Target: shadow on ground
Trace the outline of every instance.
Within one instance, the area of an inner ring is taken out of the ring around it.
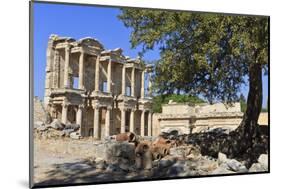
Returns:
[[[80,161],[68,163],[56,164],[52,165],[51,170],[45,172],[46,176],[46,180],[35,183],[35,186],[41,186],[63,185],[67,184],[90,183],[103,183],[107,182],[120,181],[137,180],[143,177],[134,173],[130,173],[122,171],[123,172],[115,172],[97,169],[93,166],[91,162],[87,160],[82,160],[84,161]]]

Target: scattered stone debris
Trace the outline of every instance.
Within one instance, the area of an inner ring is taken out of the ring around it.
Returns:
[[[116,141],[116,137],[109,137],[106,142],[102,142],[97,144],[97,150],[95,153],[98,157],[104,160],[106,166],[105,170],[109,172],[122,172],[125,174],[134,173],[140,175],[142,175],[141,178],[156,178],[179,177],[221,174],[228,174],[243,173],[261,171],[267,171],[268,168],[267,163],[268,163],[267,154],[262,154],[259,159],[258,163],[254,163],[250,169],[246,168],[245,161],[240,161],[236,159],[230,159],[223,153],[219,152],[216,157],[206,155],[202,156],[201,149],[197,144],[190,144],[186,142],[182,143],[177,140],[183,141],[188,137],[177,135],[168,136],[164,133],[155,139],[151,137],[148,141],[141,137],[137,136],[132,133],[124,133],[123,135],[119,135]],[[123,141],[119,138],[123,137]]]
[[[215,157],[203,154],[200,146],[195,143],[191,145],[189,135],[179,135],[175,133],[171,133],[171,135],[164,133],[157,137],[141,137],[132,132],[128,132],[113,136],[109,136],[105,140],[93,141],[91,145],[94,145],[92,154],[93,159],[90,164],[93,170],[99,170],[101,174],[117,174],[124,175],[125,178],[136,178],[140,179],[151,178],[160,178],[181,177],[205,175],[231,174],[253,172],[263,172],[268,171],[268,154],[263,154],[260,155],[257,162],[252,164],[250,168],[248,169],[244,161],[232,158],[228,158],[226,154],[219,152]],[[54,138],[69,137],[73,139],[80,139],[81,137],[77,131],[80,126],[73,124],[65,125],[60,123],[58,120],[53,120],[52,124],[37,123],[36,132],[41,134],[42,137],[47,138]]]
[[[80,126],[76,124],[66,124],[66,125],[62,123],[57,119],[55,119],[50,123],[49,124],[46,122],[38,121],[34,123],[35,137],[44,138],[44,139],[53,138],[69,137],[73,139],[81,139],[81,137],[77,131],[79,130]]]
[[[261,154],[258,159],[258,162],[253,164],[250,168],[249,171],[252,172],[263,172],[268,171],[268,155],[266,154]]]

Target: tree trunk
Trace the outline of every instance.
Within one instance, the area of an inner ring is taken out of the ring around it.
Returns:
[[[261,153],[267,153],[268,148],[267,146],[268,142],[267,137],[262,137],[259,132],[257,124],[262,105],[262,68],[261,64],[254,63],[249,66],[249,91],[247,103],[247,108],[241,123],[238,128],[234,131],[227,134],[214,133],[210,132],[202,133],[195,133],[189,135],[189,140],[192,145],[194,142],[201,147],[201,154],[216,157],[220,151],[221,152],[226,154],[228,158],[233,158],[246,161],[246,167],[250,167],[252,163],[256,161]]]
[[[249,92],[247,102],[247,106],[246,111],[243,117],[243,119],[240,125],[237,129],[237,131],[244,140],[247,141],[251,142],[251,138],[252,139],[256,136],[257,132],[257,124],[260,112],[261,112],[262,104],[262,68],[261,64],[256,63],[252,63],[249,67]]]

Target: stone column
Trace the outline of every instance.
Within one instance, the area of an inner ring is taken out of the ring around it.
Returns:
[[[60,82],[60,73],[59,75],[60,69],[60,61],[59,52],[56,48],[55,50],[54,55],[54,60],[53,75],[53,87],[55,88],[59,88]]]
[[[133,66],[131,76],[131,96],[133,96],[134,98],[135,94],[135,69]]]
[[[144,87],[145,89],[144,84],[145,76],[145,72],[143,69],[141,77],[141,98],[144,98],[145,94],[145,92]]]
[[[56,106],[55,104],[50,104],[49,108],[50,106],[50,114],[52,118],[53,119],[57,119]]]
[[[153,112],[149,111],[148,116],[148,136],[152,136],[152,113]]]
[[[62,111],[61,122],[64,124],[66,124],[68,119],[67,118],[68,108],[68,104],[64,103],[62,105]]]
[[[83,106],[81,105],[79,105],[77,110],[76,117],[76,124],[77,124],[80,126],[79,131],[81,137],[82,135],[82,120]]]
[[[99,107],[95,107],[94,114],[94,130],[93,128],[94,133],[94,137],[95,139],[99,139],[99,131],[100,133],[99,128],[99,123],[100,125],[99,120]]]
[[[69,88],[70,87],[69,84],[69,66],[70,50],[70,46],[66,46],[65,51],[65,58],[64,73],[64,86],[65,88]]]
[[[84,52],[82,49],[79,59],[79,84],[78,88],[80,89],[84,89]]]
[[[149,75],[148,84],[148,94],[150,98],[152,95],[152,86],[151,77],[151,73],[147,74]]]
[[[100,61],[99,63],[100,59],[100,54],[98,57],[97,55],[96,61],[96,65],[95,70],[96,68],[95,73],[95,91],[99,91],[99,73],[100,67],[99,69],[100,65],[99,67]]]
[[[107,89],[108,93],[111,93],[111,70],[112,64],[111,59],[109,59],[107,71]]]
[[[111,107],[107,107],[105,118],[105,137],[110,136],[110,123],[111,111]]]
[[[124,133],[126,132],[125,123],[126,125],[126,109],[122,108],[121,111],[121,131],[119,132]]]
[[[126,93],[126,70],[125,65],[123,65],[122,72],[122,95],[125,95]]]
[[[141,136],[144,136],[145,134],[145,110],[143,110],[141,114]]]
[[[135,117],[134,119],[135,115],[135,111],[133,108],[130,113],[130,132],[135,132]]]

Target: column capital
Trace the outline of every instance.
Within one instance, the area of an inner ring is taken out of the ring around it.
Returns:
[[[59,54],[59,50],[58,49],[54,49],[54,52],[57,57]]]
[[[63,102],[62,105],[63,108],[67,108],[70,104],[66,102]]]
[[[69,52],[71,47],[72,46],[68,44],[65,46],[65,50]]]
[[[99,109],[100,107],[99,103],[98,105],[94,105],[93,108],[95,109]]]
[[[130,109],[127,107],[120,107],[119,109],[122,111],[128,111]]]
[[[112,110],[113,109],[112,106],[107,106],[107,110]]]
[[[78,109],[84,109],[85,108],[85,104],[79,104],[78,107]]]
[[[82,47],[81,46],[80,52],[81,54],[85,54],[85,49]]]
[[[50,106],[53,108],[57,107],[56,106],[56,104],[51,103],[47,105]]]

